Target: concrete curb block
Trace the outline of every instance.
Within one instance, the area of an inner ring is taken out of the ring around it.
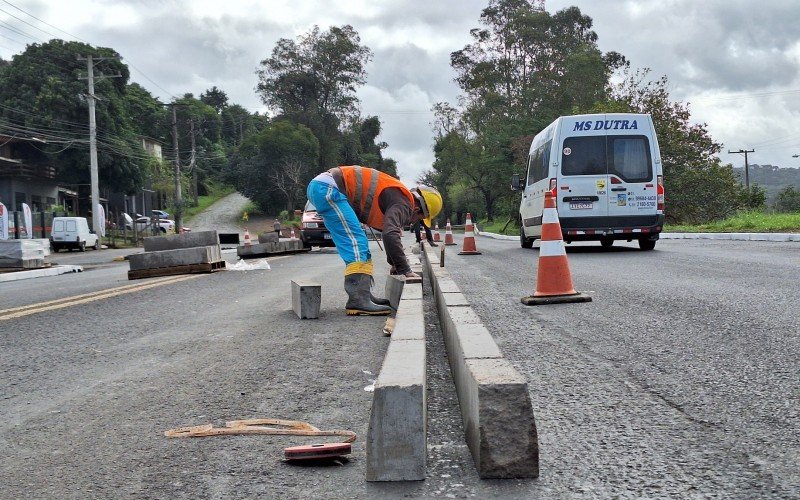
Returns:
[[[427,443],[427,398],[425,330],[421,283],[408,283],[403,277],[389,276],[386,285],[387,296],[397,307],[394,330],[375,386],[366,443],[366,481],[395,481],[424,480],[426,475]]]
[[[37,269],[0,274],[0,282],[12,281],[49,276],[54,276],[69,273],[82,272],[83,270],[82,266],[76,265],[59,265],[44,269]]]
[[[466,440],[481,478],[539,477],[538,439],[527,381],[503,356],[498,346],[445,268],[439,267],[439,259],[435,251],[426,247],[424,262],[434,290],[435,300],[465,428]]]
[[[287,253],[306,252],[310,250],[303,247],[302,241],[298,239],[293,240],[286,240],[270,243],[259,243],[248,245],[242,245],[237,247],[237,255],[242,258],[249,258],[262,257]]]

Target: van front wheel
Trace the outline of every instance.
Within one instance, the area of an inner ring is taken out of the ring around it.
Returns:
[[[520,229],[520,242],[521,248],[527,249],[531,249],[533,245],[535,239],[531,238],[527,238],[525,235],[524,230],[521,226]]]
[[[638,240],[639,246],[639,248],[644,251],[651,250],[653,250],[656,244],[656,240],[644,239],[640,239]]]

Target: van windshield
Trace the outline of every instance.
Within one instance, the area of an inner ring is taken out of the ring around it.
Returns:
[[[562,175],[615,175],[627,182],[646,182],[652,180],[652,164],[648,138],[644,136],[589,136],[585,137],[571,137],[564,140],[562,152]]]

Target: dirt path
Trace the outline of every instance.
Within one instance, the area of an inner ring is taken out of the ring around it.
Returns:
[[[202,212],[192,218],[188,225],[193,231],[216,230],[221,233],[238,233],[243,231],[239,226],[241,212],[247,204],[249,200],[238,192],[235,192],[219,200]]]

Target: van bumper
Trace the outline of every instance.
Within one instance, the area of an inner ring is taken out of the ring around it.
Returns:
[[[570,217],[560,218],[563,239],[567,242],[574,241],[597,241],[602,239],[623,240],[630,241],[636,239],[658,240],[663,228],[665,217],[663,213],[643,216],[599,217],[582,217],[578,218]]]

